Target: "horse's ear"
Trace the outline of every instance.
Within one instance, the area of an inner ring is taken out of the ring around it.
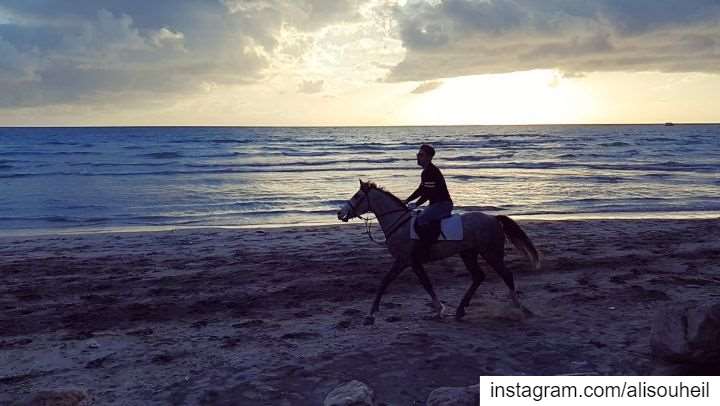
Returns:
[[[366,190],[368,185],[368,184],[364,182],[360,179],[359,178],[360,185],[360,189],[362,190]]]

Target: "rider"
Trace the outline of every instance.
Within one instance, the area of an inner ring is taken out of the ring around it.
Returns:
[[[421,240],[414,245],[412,256],[414,262],[422,262],[422,256],[439,234],[440,230],[439,226],[440,220],[451,215],[453,204],[444,178],[441,172],[431,161],[435,154],[434,148],[428,144],[421,145],[417,154],[417,164],[423,168],[421,176],[421,182],[417,189],[404,201],[406,205],[419,197],[416,207],[429,200],[430,204],[416,219],[416,231]]]

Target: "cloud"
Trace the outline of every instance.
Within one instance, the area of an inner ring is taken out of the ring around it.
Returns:
[[[287,49],[300,54],[303,43],[295,43],[295,48],[281,47],[278,41],[283,28],[299,32],[311,32],[327,25],[357,18],[358,1],[352,0],[282,0],[216,0],[212,1],[172,0],[143,1],[139,0],[76,0],[69,2],[50,0],[2,0],[0,11],[0,109],[45,106],[59,104],[124,103],[203,91],[210,82],[219,86],[250,83],[260,80],[276,53]]]
[[[443,83],[440,81],[433,81],[431,82],[425,82],[416,87],[411,93],[414,94],[420,94],[429,92],[436,89],[442,85]]]
[[[298,90],[301,93],[305,93],[309,94],[318,93],[322,91],[324,84],[324,80],[319,80],[315,81],[309,80],[311,81],[304,81],[299,85]]]
[[[166,27],[164,27],[159,30],[150,33],[150,39],[153,44],[154,45],[159,48],[166,46],[172,47],[185,50],[183,44],[184,40],[184,34],[180,32],[174,32]]]
[[[407,52],[403,61],[393,68],[387,81],[425,80],[466,75],[554,68],[575,75],[582,72],[609,71],[720,72],[720,3],[715,0],[584,0],[449,0],[428,2],[415,0],[394,8],[397,30]]]
[[[220,0],[230,12],[234,14],[274,16],[276,20],[280,19],[303,31],[314,31],[333,23],[356,20],[360,18],[358,9],[362,1],[358,0]]]

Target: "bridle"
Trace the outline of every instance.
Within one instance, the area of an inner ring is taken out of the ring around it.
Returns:
[[[376,241],[372,235],[371,228],[371,222],[373,219],[369,217],[363,217],[357,213],[356,207],[352,203],[352,199],[347,201],[347,203],[351,210],[348,214],[351,218],[355,217],[359,218],[365,222],[366,232],[370,240],[380,245],[385,245],[392,235],[406,222],[412,217],[410,216],[401,216],[389,227],[390,231],[386,232],[381,228],[385,237],[385,241]],[[371,205],[371,201],[369,197],[369,190],[365,190],[361,189],[368,204],[368,212],[372,212],[378,220],[387,215],[399,212],[403,212],[410,215],[413,211],[404,206],[399,209],[394,209],[381,214],[375,212]]]

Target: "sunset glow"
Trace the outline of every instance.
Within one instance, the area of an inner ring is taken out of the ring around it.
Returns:
[[[641,8],[610,1],[589,2],[571,7],[564,3],[481,1],[304,0],[299,2],[281,1],[154,2],[143,5],[111,0],[56,10],[42,2],[7,1],[0,5],[0,94],[0,125],[355,125],[593,123],[719,122],[720,58],[716,44],[720,39],[720,6],[711,2],[690,1],[681,8],[653,1],[653,13],[644,13]]]

